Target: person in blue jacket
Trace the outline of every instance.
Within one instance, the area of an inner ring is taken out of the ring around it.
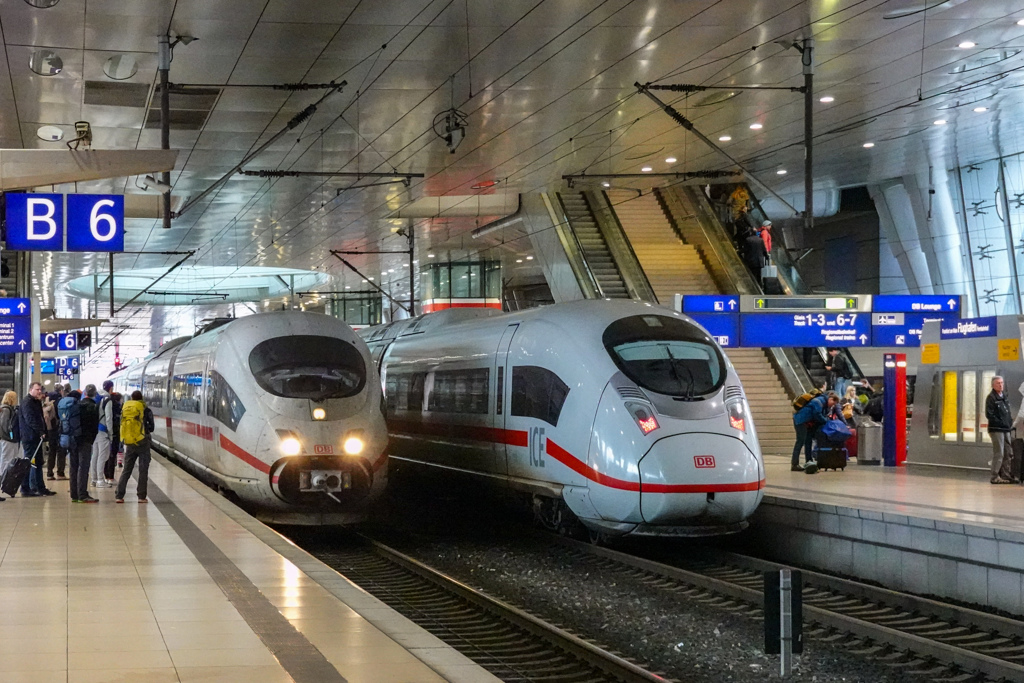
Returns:
[[[828,392],[817,396],[809,401],[799,410],[795,413],[793,419],[796,432],[796,439],[791,462],[791,471],[802,471],[799,461],[800,451],[805,448],[805,465],[813,460],[813,444],[814,438],[819,428],[824,425],[830,412],[838,403],[839,398],[835,392]]]

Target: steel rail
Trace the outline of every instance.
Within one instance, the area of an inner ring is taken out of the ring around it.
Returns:
[[[915,617],[926,621],[914,623],[914,631],[938,631],[944,625],[953,629],[970,627],[977,633],[998,641],[1002,637],[1024,641],[1024,623],[971,609],[801,569],[804,576],[805,598],[803,606],[805,620],[858,637],[929,658],[946,665],[981,674],[992,679],[1024,683],[1024,665],[964,647],[850,615],[818,604],[806,597],[808,589],[823,588],[835,595],[818,601],[824,603],[844,597],[902,610],[906,617],[901,619],[899,614],[888,614],[889,621],[906,621]],[[753,605],[763,605],[763,591],[751,586],[760,582],[761,576],[748,574],[744,577],[722,578],[739,567],[751,573],[781,569],[783,565],[729,553],[719,554],[724,562],[701,571],[694,571],[607,548],[560,537],[552,540],[560,544],[634,570],[639,570]],[[856,607],[862,611],[871,606],[862,604]],[[1023,645],[1009,649],[1024,650]]]

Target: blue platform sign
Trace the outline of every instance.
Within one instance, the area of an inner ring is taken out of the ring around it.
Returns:
[[[6,249],[16,251],[61,251],[63,247],[64,233],[63,196],[59,194],[40,194],[8,193],[6,197]]]
[[[31,317],[31,309],[30,300],[26,298],[0,298],[0,317]]]
[[[960,295],[875,295],[872,301],[872,310],[876,313],[958,313],[960,309]]]
[[[869,346],[871,341],[871,314],[858,312],[821,312],[817,313],[751,313],[741,315],[741,347],[812,347],[833,346],[838,347]]]
[[[699,324],[703,326],[721,347],[736,347],[739,342],[739,316],[708,313],[687,314]]]
[[[894,346],[919,347],[924,322],[937,320],[950,325],[955,324],[959,317],[957,313],[950,314],[946,316],[934,313],[873,313],[872,318],[872,346],[888,347]]]
[[[682,312],[687,314],[696,313],[738,313],[739,309],[739,297],[734,295],[730,296],[716,295],[687,295],[683,296]]]
[[[997,336],[997,320],[996,316],[978,318],[951,320],[942,323],[940,327],[940,339],[959,339]]]
[[[67,251],[105,252],[120,252],[124,250],[124,195],[107,195],[73,194],[67,196]]]
[[[5,353],[31,352],[31,319],[28,315],[24,317],[6,317],[0,318],[0,352]]]

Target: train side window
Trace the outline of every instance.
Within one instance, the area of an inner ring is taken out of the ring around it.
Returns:
[[[439,412],[473,414],[487,414],[489,406],[489,368],[436,371],[432,374],[432,384],[427,401],[427,410],[431,412]],[[424,386],[428,383],[424,380]],[[422,386],[419,391],[423,391]]]
[[[568,386],[554,373],[544,368],[533,366],[514,366],[512,372],[512,385],[511,414],[515,416],[532,417],[543,420],[556,427],[560,413],[569,390]]]
[[[409,411],[422,412],[424,380],[425,373],[403,373],[389,372],[386,381],[386,387],[385,391],[388,411]]]
[[[197,414],[201,413],[201,402],[203,383],[203,377],[202,372],[174,374],[171,383],[171,407],[175,410]]]
[[[142,379],[142,388],[144,399],[148,406],[154,408],[164,407],[166,394],[167,378],[169,366],[169,360],[156,360],[149,363],[146,367],[146,371]]]
[[[227,426],[236,432],[238,425],[245,412],[245,408],[235,392],[220,374],[211,370],[209,380],[209,392],[207,396],[207,413]]]

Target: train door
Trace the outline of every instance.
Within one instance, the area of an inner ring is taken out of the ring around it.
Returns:
[[[495,355],[494,366],[495,385],[494,390],[495,401],[494,420],[494,428],[502,437],[495,440],[495,455],[496,463],[501,473],[509,473],[509,462],[514,455],[508,452],[515,446],[509,445],[515,441],[509,438],[509,426],[506,421],[509,412],[511,391],[511,382],[510,369],[508,362],[509,351],[512,339],[519,326],[519,322],[507,326],[502,335]]]

